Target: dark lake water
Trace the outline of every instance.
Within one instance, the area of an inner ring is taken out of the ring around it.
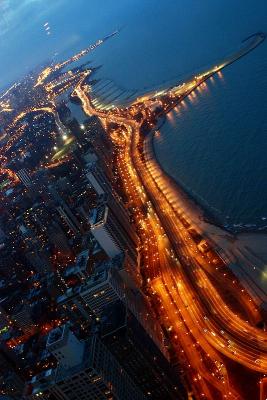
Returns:
[[[224,71],[222,76],[208,82],[205,89],[196,91],[196,96],[192,96],[168,115],[167,123],[162,128],[161,135],[155,138],[155,147],[158,158],[165,169],[169,173],[199,200],[201,204],[205,207],[225,225],[230,225],[235,229],[245,228],[249,229],[262,228],[267,225],[267,187],[266,183],[267,173],[267,161],[266,157],[267,139],[267,104],[265,98],[265,92],[267,88],[267,46],[264,44],[248,56],[237,62]]]
[[[155,141],[156,154],[163,168],[191,193],[197,198],[200,203],[225,225],[254,229],[263,228],[267,223],[267,159],[266,155],[267,141],[267,104],[266,100],[267,80],[267,40],[255,50],[223,71],[222,77],[217,77],[207,83],[206,89],[196,91],[196,96],[186,100],[185,104],[170,113],[166,123],[161,130],[161,134]],[[122,27],[121,33],[96,50],[90,57],[95,65],[102,65],[96,77],[113,80],[117,86],[141,91],[145,88],[157,87],[168,81],[178,81],[196,71],[218,61],[225,55],[239,47],[242,39],[257,31],[267,31],[267,0],[208,0],[204,1],[190,0],[146,0],[118,0],[114,2],[110,0],[86,2],[79,0],[72,5],[67,3],[62,18],[72,21],[68,35],[73,38],[73,44],[59,53],[60,58],[76,51],[98,38],[112,31],[118,27]],[[79,5],[83,4],[84,14],[80,15]],[[57,23],[57,18],[54,14],[51,21]]]

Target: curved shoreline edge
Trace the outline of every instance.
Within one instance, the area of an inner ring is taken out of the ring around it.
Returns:
[[[192,203],[202,211],[203,215],[203,220],[212,225],[216,226],[221,229],[233,235],[238,235],[243,233],[252,234],[252,233],[259,234],[267,234],[267,223],[262,227],[251,226],[249,227],[240,224],[236,230],[235,225],[230,223],[226,227],[223,223],[211,210],[212,207],[207,204],[206,206],[203,201],[195,194],[188,189],[177,179],[170,173],[166,170],[163,164],[160,160],[155,149],[155,136],[153,131],[152,145],[153,149],[153,154],[154,158],[164,173],[177,189],[182,194]],[[166,123],[164,121],[158,129],[159,129]]]
[[[267,299],[266,283],[264,277],[267,261],[267,235],[252,234],[248,235],[233,235],[228,231],[208,222],[204,215],[204,210],[197,202],[187,195],[185,197],[185,191],[181,189],[177,192],[179,186],[176,182],[174,187],[174,180],[167,179],[164,170],[160,167],[151,153],[153,157],[148,157],[143,161],[154,163],[159,174],[153,178],[157,179],[162,173],[161,190],[162,194],[166,197],[171,196],[172,207],[176,207],[178,213],[184,214],[184,217],[189,219],[193,228],[200,232],[204,238],[208,239],[222,259],[232,270],[237,277],[241,280],[243,285],[247,290],[258,305],[266,303]],[[130,131],[138,129],[137,139],[141,135],[143,135],[142,145],[138,152],[144,156],[148,155],[144,146],[147,138],[151,137],[154,131],[163,123],[166,118],[166,114],[185,98],[200,85],[205,81],[238,58],[257,46],[266,38],[263,33],[247,47],[240,52],[240,50],[226,60],[221,65],[216,65],[207,71],[197,76],[191,81],[168,89],[149,98],[152,102],[158,100],[157,96],[166,95],[166,101],[154,116],[154,126],[148,129],[148,125],[141,131],[141,121],[137,122],[122,109],[120,113],[113,115],[107,111],[95,108],[91,101],[90,97],[84,91],[82,87],[82,80],[78,85],[72,95],[76,95],[80,98],[83,109],[87,115],[95,115],[102,119],[128,126]],[[132,104],[140,104],[140,108],[142,109],[144,99],[138,99]],[[177,194],[183,193],[183,197]],[[259,244],[259,236],[262,238]],[[260,246],[260,251],[256,248]]]
[[[166,120],[166,115],[176,106],[180,103],[180,101],[169,109],[164,118],[160,122],[156,128],[151,131],[153,135],[152,142],[153,150],[152,148],[154,157],[158,164],[166,175],[173,183],[176,187],[178,191],[186,197],[187,197],[190,202],[194,204],[194,206],[199,208],[203,215],[203,220],[212,225],[216,226],[225,231],[233,235],[236,235],[244,233],[253,234],[251,233],[260,234],[267,234],[267,226],[257,228],[251,227],[240,226],[240,229],[235,229],[233,224],[229,224],[229,226],[225,226],[220,220],[220,219],[213,214],[209,205],[205,206],[201,200],[196,197],[198,196],[191,193],[177,178],[177,180],[168,172],[166,170],[163,165],[160,161],[155,150],[154,135],[155,130],[159,130],[165,124]],[[261,44],[266,38],[266,34],[263,32],[255,32],[241,41],[244,43],[251,39],[254,39],[254,41],[243,48],[239,50],[240,54],[230,56],[230,58],[221,69],[223,69],[229,66],[253,50]],[[181,100],[185,100],[188,96],[192,92],[198,87],[196,86],[192,91],[186,94]],[[215,72],[206,77],[203,82],[207,80],[211,77],[217,73]]]
[[[226,229],[213,218],[210,218],[205,209],[189,194],[163,169],[154,152],[154,131],[150,131],[150,133],[145,137],[143,151],[146,162],[153,161],[158,167],[153,179],[157,180],[159,178],[163,181],[162,188],[167,187],[173,200],[173,205],[175,209],[181,208],[184,218],[189,220],[193,228],[196,228],[207,241],[211,243],[220,255],[229,265],[232,270],[239,278],[250,293],[252,289],[255,297],[259,304],[266,301],[267,297],[266,284],[265,286],[263,276],[267,259],[267,242],[267,234],[264,232],[233,232]],[[256,267],[252,269],[251,265]]]
[[[165,169],[163,165],[160,161],[157,155],[155,148],[155,136],[154,132],[150,132],[151,136],[151,150],[154,159],[162,170],[162,171],[166,176],[172,183],[176,188],[180,195],[193,204],[201,212],[203,216],[203,220],[210,224],[218,227],[232,234],[236,234],[238,232],[234,232],[230,229],[225,228],[223,224],[219,220],[219,219],[214,216],[210,210],[201,203],[194,194],[190,193],[190,192],[182,183],[177,180]]]

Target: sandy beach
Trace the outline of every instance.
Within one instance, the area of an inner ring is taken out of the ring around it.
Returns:
[[[158,162],[154,151],[153,142],[155,131],[152,131],[146,138],[144,146],[146,159],[150,164],[150,171],[153,177],[165,195],[171,203],[174,209],[180,213],[191,225],[194,229],[215,246],[216,250],[227,263],[234,273],[253,297],[256,303],[259,305],[267,301],[267,234],[259,232],[243,233],[234,234],[221,227],[197,204],[195,200],[186,193],[162,168]]]

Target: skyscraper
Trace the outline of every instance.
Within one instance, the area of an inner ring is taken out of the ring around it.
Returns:
[[[64,325],[51,332],[48,338],[47,349],[54,355],[58,362],[57,368],[53,370],[48,370],[37,376],[32,379],[28,387],[28,393],[25,397],[32,400],[38,398],[47,399],[49,394],[56,400],[88,400],[105,399],[109,400],[113,399],[122,400],[145,400],[146,398],[140,390],[132,381],[129,376],[102,342],[97,333],[92,333],[91,337],[86,341],[79,340],[71,331],[68,325]]]
[[[147,398],[158,400],[179,400],[187,398],[186,392],[177,374],[172,371],[170,365],[138,319],[122,302],[117,302],[107,306],[102,313],[100,325],[101,339],[107,348],[109,349],[116,359],[129,375],[133,381],[142,391]]]
[[[125,224],[123,219],[120,218],[120,215],[115,215],[112,209],[105,205],[103,205],[93,210],[89,218],[89,222],[91,226],[91,231],[93,235],[108,256],[111,258],[123,252],[128,255],[129,262],[134,269],[137,264],[138,255],[137,248],[138,245],[136,236],[133,232],[133,230],[129,224]]]
[[[140,290],[137,289],[134,282],[124,269],[120,262],[116,260],[105,262],[100,271],[96,272],[81,285],[76,287],[67,289],[64,294],[58,297],[57,302],[59,308],[72,320],[77,320],[80,325],[86,323],[94,317],[100,318],[107,304],[114,304],[120,302],[124,304],[132,313],[139,322],[158,348],[167,360],[169,358],[168,353],[165,345],[162,331],[159,323],[154,319],[155,317],[145,297]]]
[[[20,169],[16,174],[20,180],[27,188],[31,188],[31,187],[33,184],[31,177],[27,169],[23,168],[24,169]]]

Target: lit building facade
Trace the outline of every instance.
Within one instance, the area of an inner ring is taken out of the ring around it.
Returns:
[[[56,328],[48,339],[48,343],[47,347],[58,360],[58,367],[54,370],[48,370],[37,376],[32,379],[28,387],[28,392],[25,397],[27,399],[36,399],[77,400],[117,399],[118,400],[145,400],[146,398],[137,386],[133,383],[131,379],[115,358],[103,343],[96,332],[86,341],[80,341],[76,337],[70,330],[67,324],[61,328]]]

